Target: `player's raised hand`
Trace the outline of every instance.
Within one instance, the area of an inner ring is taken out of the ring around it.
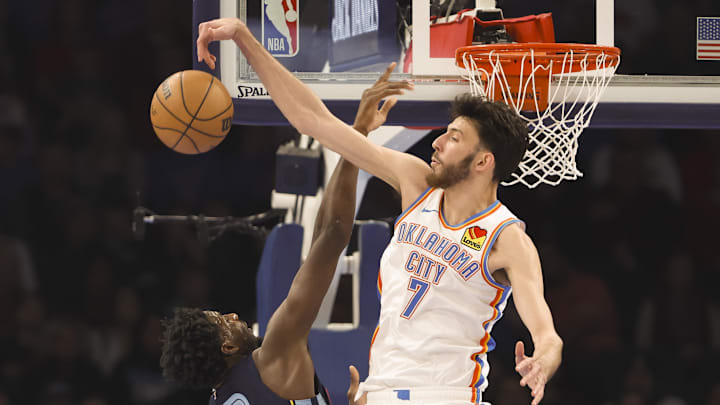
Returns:
[[[397,99],[391,96],[404,94],[403,90],[413,90],[412,83],[405,81],[389,81],[389,78],[396,65],[393,61],[372,87],[366,89],[363,93],[353,126],[356,129],[366,135],[380,126],[386,121],[388,113],[397,102]],[[384,99],[386,99],[381,107],[380,102]]]
[[[199,24],[198,30],[197,49],[197,54],[198,62],[204,61],[211,69],[215,69],[216,57],[209,52],[208,47],[210,42],[223,40],[234,39],[237,32],[245,24],[237,18],[222,18],[204,22]]]
[[[539,404],[544,395],[544,391],[545,385],[548,379],[548,373],[541,358],[530,357],[525,355],[524,342],[518,341],[515,348],[515,353],[516,371],[522,376],[520,383],[521,386],[529,386],[533,400],[531,405],[535,405]]]

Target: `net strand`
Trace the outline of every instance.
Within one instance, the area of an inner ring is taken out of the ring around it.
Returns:
[[[531,189],[541,184],[557,185],[564,180],[575,180],[583,176],[576,163],[580,135],[589,124],[599,100],[614,74],[619,62],[619,55],[609,55],[602,51],[596,54],[576,52],[572,49],[565,51],[562,60],[550,58],[546,61],[540,60],[534,49],[530,48],[519,58],[509,60],[513,63],[521,63],[514,85],[505,72],[503,63],[509,63],[504,53],[491,50],[484,53],[466,52],[462,58],[465,69],[462,77],[469,82],[471,94],[493,99],[497,93],[528,125],[529,146],[518,168],[503,185],[523,184]],[[541,108],[537,101],[539,83],[535,80],[538,74],[548,77],[549,86],[547,90],[548,102],[546,108]],[[526,103],[534,104],[528,109]]]

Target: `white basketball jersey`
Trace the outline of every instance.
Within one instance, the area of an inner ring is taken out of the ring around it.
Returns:
[[[486,354],[496,345],[490,335],[493,326],[500,318],[511,291],[509,286],[502,285],[493,279],[487,267],[489,253],[500,232],[508,225],[520,221],[497,200],[483,211],[456,225],[450,225],[443,219],[442,208],[443,190],[431,188],[425,191],[396,221],[393,237],[381,258],[378,282],[378,289],[381,295],[381,313],[371,346],[369,376],[361,387],[364,392],[404,387],[468,388],[468,401],[478,402],[486,386],[489,369]]]

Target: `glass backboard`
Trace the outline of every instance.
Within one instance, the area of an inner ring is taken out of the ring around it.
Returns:
[[[469,90],[454,59],[454,49],[465,41],[479,39],[477,28],[468,25],[468,16],[478,16],[485,21],[552,12],[555,41],[619,46],[623,52],[620,67],[603,96],[590,125],[596,127],[641,127],[720,128],[720,7],[720,3],[706,0],[675,2],[648,0],[625,2],[610,0],[541,0],[535,1],[446,0],[194,0],[194,24],[220,16],[242,18],[267,50],[313,89],[336,115],[348,122],[352,120],[361,94],[392,61],[399,62],[393,80],[414,80],[416,90],[401,97],[387,124],[411,126],[446,126],[449,102],[457,94]],[[220,66],[215,72],[235,98],[236,108],[235,122],[249,124],[281,124],[285,121],[234,44],[228,40],[216,47]],[[501,35],[493,40],[508,40]]]

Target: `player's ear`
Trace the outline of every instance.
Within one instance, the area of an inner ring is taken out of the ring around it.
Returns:
[[[229,340],[226,340],[222,343],[221,348],[221,352],[225,355],[232,355],[236,353],[240,348]]]
[[[489,170],[494,170],[495,163],[494,159],[494,155],[489,151],[485,150],[480,150],[482,151],[478,152],[474,160],[473,170],[479,172],[483,172]]]

